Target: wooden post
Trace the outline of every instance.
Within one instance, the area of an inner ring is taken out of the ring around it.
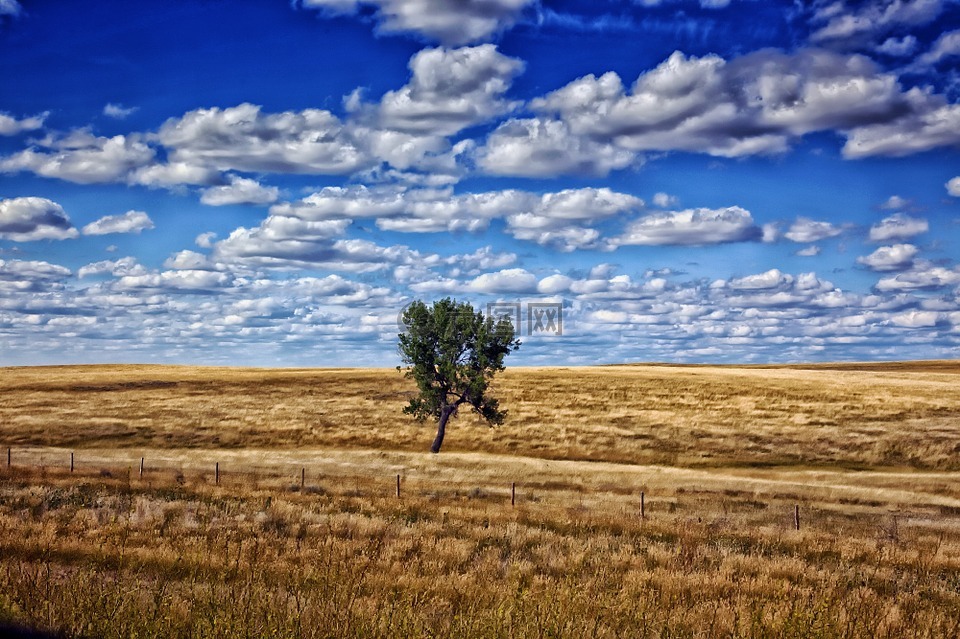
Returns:
[[[301,483],[300,481],[301,490],[304,489],[305,485],[305,469],[306,468],[302,467],[301,472]]]
[[[9,446],[8,448],[7,461],[7,466],[8,470],[11,466],[12,456],[12,450]]]
[[[401,498],[401,476],[398,474],[396,477],[396,494],[397,498]]]
[[[640,511],[641,519],[645,519],[645,495],[644,491],[641,491],[640,500]]]
[[[141,457],[139,469],[139,478],[141,479],[143,478],[144,468],[144,457]]]
[[[794,518],[795,530],[800,531],[800,512],[799,505],[797,504],[794,511]]]
[[[515,506],[516,496],[516,484],[514,481],[511,486],[511,506]]]
[[[74,471],[74,454],[75,453],[71,452],[70,457],[70,472],[73,473]]]
[[[220,475],[219,462],[216,462],[215,467],[215,482],[218,486],[220,482]]]

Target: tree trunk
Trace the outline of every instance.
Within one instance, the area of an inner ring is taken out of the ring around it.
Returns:
[[[439,453],[444,439],[446,425],[449,418],[455,411],[455,407],[451,406],[444,406],[441,410],[441,414],[438,426],[437,434],[431,448],[431,453]]]

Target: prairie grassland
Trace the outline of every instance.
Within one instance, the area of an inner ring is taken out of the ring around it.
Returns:
[[[424,452],[432,438],[431,426],[417,426],[398,412],[411,389],[395,371],[205,369],[170,367],[76,367],[3,370],[0,379],[0,445],[13,448],[13,467],[0,463],[0,623],[13,622],[74,637],[932,637],[960,637],[960,365],[940,362],[881,366],[739,368],[639,366],[508,370],[495,390],[511,413],[505,426],[492,430],[459,416],[439,457]],[[794,530],[794,507],[800,505],[801,531]],[[69,452],[75,452],[77,472],[69,473]],[[401,498],[396,497],[395,475],[402,475]],[[517,506],[510,505],[512,482],[517,485]],[[646,518],[638,513],[643,492]]]
[[[61,466],[42,470],[17,466],[0,472],[0,621],[15,621],[70,636],[205,637],[505,637],[946,637],[960,634],[960,486],[946,473],[916,473],[903,482],[894,473],[814,472],[800,476],[774,471],[728,472],[456,454],[313,451],[278,457],[262,451],[237,451],[224,462],[220,485],[214,485],[210,451],[172,451],[141,480],[117,451],[87,451],[74,475]],[[294,464],[312,460],[303,489]],[[510,478],[518,478],[517,506],[510,506]],[[801,531],[793,530],[793,508],[801,503]],[[639,490],[646,493],[646,518],[639,517]],[[395,497],[395,473],[403,474],[402,497]],[[45,460],[62,459],[64,451],[46,449]]]
[[[960,470],[960,363],[932,362],[881,366],[789,367],[685,367],[639,366],[507,369],[493,389],[510,412],[504,426],[491,430],[464,412],[451,427],[444,450],[485,452],[545,458],[664,464],[688,467],[795,466]],[[419,425],[400,413],[411,393],[411,384],[393,369],[337,369],[279,370],[132,366],[96,367],[6,368],[0,377],[0,444],[19,446],[217,448],[286,448],[311,447],[419,451],[430,445],[432,425]]]

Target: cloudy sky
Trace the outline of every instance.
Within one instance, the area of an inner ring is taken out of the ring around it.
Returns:
[[[520,304],[522,346],[513,363],[573,364],[623,361],[768,362],[960,357],[960,2],[953,0],[333,0],[191,1],[0,0],[0,365],[87,362],[155,362],[281,366],[396,365],[397,313],[412,300],[453,296],[484,308],[491,302]],[[562,304],[562,333],[529,321],[549,305]]]

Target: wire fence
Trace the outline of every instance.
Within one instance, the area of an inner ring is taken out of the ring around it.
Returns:
[[[217,457],[228,457],[236,451],[193,451],[185,458],[173,453],[157,452],[155,456],[106,457],[81,450],[17,448],[7,447],[3,478],[11,479],[35,476],[63,479],[72,476],[79,480],[119,481],[149,488],[169,485],[249,491],[277,491],[315,495],[403,500],[407,497],[445,503],[467,500],[484,502],[491,507],[531,509],[539,505],[568,508],[572,517],[589,512],[628,514],[644,520],[652,516],[674,514],[683,509],[676,494],[651,496],[646,488],[626,485],[607,484],[600,488],[585,486],[574,478],[567,482],[544,478],[519,481],[505,477],[480,481],[474,477],[465,481],[421,470],[398,472],[387,463],[382,469],[361,472],[334,464],[316,464],[260,461],[255,464],[238,459],[219,461]],[[785,504],[779,495],[778,518],[784,528],[801,529],[801,503]],[[681,489],[674,492],[687,496],[687,502],[696,499],[699,491]],[[709,509],[726,511],[726,507],[713,502]],[[711,496],[700,495],[700,502],[709,501]],[[757,502],[748,501],[751,507],[757,507]]]

